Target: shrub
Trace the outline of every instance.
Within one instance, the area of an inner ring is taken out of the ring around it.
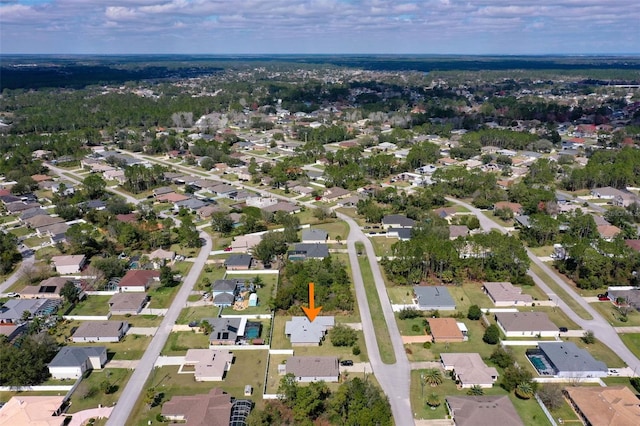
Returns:
[[[581,338],[581,340],[586,344],[592,344],[596,341],[594,333],[592,330],[586,330]]]
[[[430,342],[424,342],[423,344],[423,348],[428,349],[430,349],[432,345],[432,343]]]
[[[414,308],[405,308],[401,310],[400,309],[398,316],[400,320],[417,318],[422,316],[421,312]]]
[[[484,342],[489,344],[494,345],[498,343],[500,339],[500,332],[497,326],[493,324],[486,329],[484,334],[483,336],[483,340]]]
[[[413,332],[419,332],[421,329],[419,325],[417,324],[413,324],[411,328]]]
[[[361,349],[360,351],[359,345],[354,345],[352,349],[352,353],[355,357],[356,356],[361,354]]]
[[[634,377],[630,379],[630,383],[634,388],[637,392],[640,392],[640,377]]]
[[[329,335],[331,342],[333,346],[345,347],[352,346],[356,343],[357,339],[357,335],[356,331],[349,327],[341,324],[338,324],[330,330]]]
[[[514,359],[512,353],[508,350],[502,347],[497,347],[491,355],[490,360],[495,363],[498,367],[502,368],[506,368],[514,364]]]
[[[468,311],[467,318],[471,320],[478,320],[482,317],[482,312],[478,305],[471,305]]]

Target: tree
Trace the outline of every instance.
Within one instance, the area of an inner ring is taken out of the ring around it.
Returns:
[[[561,386],[557,384],[553,383],[543,383],[539,388],[537,392],[538,395],[546,407],[550,410],[554,410],[563,405],[564,399]]]
[[[498,328],[495,324],[491,324],[485,331],[484,335],[483,336],[483,340],[484,342],[489,344],[494,345],[498,343],[500,339],[500,332]]]
[[[253,248],[253,256],[262,261],[265,266],[270,265],[274,256],[283,254],[287,251],[287,246],[282,233],[278,232],[269,232],[263,236],[262,240]]]
[[[356,331],[351,328],[347,326],[342,324],[338,324],[329,331],[329,335],[332,345],[340,347],[348,346],[352,346],[356,343],[357,339],[357,335]]]
[[[535,387],[531,381],[523,381],[518,384],[515,389],[515,393],[519,398],[524,399],[530,399],[534,395],[535,391]]]
[[[46,333],[30,335],[24,335],[18,338],[16,342],[0,341],[0,374],[0,386],[23,386],[36,385],[47,379],[49,375],[47,365],[51,360],[57,351],[58,347],[57,343]]]
[[[430,368],[425,370],[422,376],[427,384],[433,387],[437,386],[443,383],[443,376],[441,370],[437,368]]]
[[[640,377],[632,377],[634,378],[630,378],[630,383],[634,388],[637,392],[640,392]]]
[[[105,191],[106,187],[106,183],[104,179],[98,174],[91,174],[85,178],[84,177],[83,183],[84,189],[89,199],[96,199],[102,197]]]
[[[74,304],[78,302],[80,293],[80,290],[76,287],[74,283],[68,280],[64,285],[60,291],[60,295],[70,304]]]
[[[512,354],[510,349],[500,346],[498,346],[490,356],[490,360],[495,363],[499,367],[504,369],[514,364],[514,358]]]
[[[471,320],[478,320],[482,317],[482,312],[478,305],[474,305],[476,304],[470,306],[468,311],[467,318]]]
[[[175,287],[178,283],[178,281],[174,279],[174,275],[173,272],[169,266],[164,265],[160,267],[160,282],[163,287]]]
[[[218,212],[214,212],[211,216],[211,220],[212,230],[226,234],[230,233],[233,229],[233,221],[227,213],[222,211]]]
[[[429,394],[426,399],[426,404],[430,407],[437,407],[441,405],[441,401],[440,397],[436,392]]]
[[[506,368],[502,376],[501,385],[504,389],[510,392],[516,388],[520,383],[527,382],[531,382],[532,378],[531,373],[527,370],[525,370],[519,366],[512,365],[512,366]]]
[[[204,334],[208,336],[209,335],[213,332],[213,327],[210,322],[206,320],[202,320],[200,323],[200,329]]]
[[[586,344],[591,344],[595,343],[596,339],[593,331],[591,330],[586,330],[581,338],[582,341]]]

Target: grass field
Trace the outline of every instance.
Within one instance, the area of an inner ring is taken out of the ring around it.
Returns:
[[[369,238],[374,248],[376,256],[386,257],[384,256],[391,256],[392,253],[391,248],[395,243],[399,241],[398,238],[392,237],[394,238],[388,238],[385,236],[378,236],[374,237]]]
[[[591,344],[586,344],[579,338],[567,338],[566,340],[573,342],[579,347],[585,349],[595,358],[605,363],[610,368],[621,368],[627,366],[622,359],[605,345],[597,339],[595,343]]]
[[[278,275],[260,275],[260,278],[264,283],[261,288],[257,289],[258,301],[258,305],[254,307],[248,307],[242,310],[235,310],[231,307],[225,307],[223,310],[223,314],[267,314],[271,312],[269,302],[274,295],[275,297],[275,290],[278,279]],[[226,275],[228,279],[237,278],[242,278],[248,280],[253,280],[254,278],[249,275],[230,274]],[[247,295],[245,300],[247,300],[249,296]]]
[[[132,373],[132,370],[124,369],[109,369],[95,370],[89,371],[87,376],[83,380],[71,397],[71,405],[68,411],[70,413],[76,413],[80,411],[93,408],[97,408],[100,403],[103,406],[109,406],[114,405],[117,401]],[[100,386],[104,381],[108,381],[112,386],[111,393],[106,395]]]
[[[210,317],[215,317],[218,315],[219,309],[218,307],[210,306],[200,306],[196,307],[190,307],[182,309],[182,310],[176,321],[176,324],[187,324],[192,321],[198,321],[203,318]]]
[[[170,333],[164,348],[163,348],[160,355],[167,356],[181,356],[185,354],[188,349],[195,348],[205,349],[209,347],[209,342],[208,335],[201,333],[197,333],[194,331],[187,331],[183,332],[174,332]]]
[[[622,316],[612,302],[594,302],[589,304],[600,313],[605,320],[615,327],[621,327],[640,326],[640,313],[634,309],[630,309],[627,315],[627,322],[620,321]]]
[[[109,307],[108,302],[112,296],[92,295],[86,297],[83,301],[77,303],[75,307],[70,311],[68,315],[79,315],[83,316],[100,315],[107,315],[109,312]]]
[[[532,263],[530,268],[544,283],[548,285],[555,294],[559,297],[579,316],[583,319],[588,320],[593,319],[591,315],[580,305],[576,301],[576,300],[563,289],[550,277],[539,267]]]
[[[149,308],[168,308],[171,304],[177,293],[179,289],[181,284],[174,287],[157,287],[149,290],[147,294],[149,295],[150,301]]]
[[[130,316],[114,315],[109,319],[112,320],[127,321],[133,327],[158,327],[161,323],[164,317],[156,315],[134,315]]]
[[[127,335],[119,342],[102,342],[98,344],[106,347],[108,352],[114,354],[113,359],[118,360],[137,360],[141,359],[148,346],[152,339],[152,336],[131,335]],[[86,342],[88,343],[69,343],[69,346],[96,346],[96,343]]]
[[[411,373],[411,399],[412,409],[418,419],[445,419],[448,414],[445,402],[446,396],[466,396],[467,389],[458,390],[455,383],[452,379],[445,377],[444,381],[441,385],[434,387],[427,385],[422,386],[420,376],[425,370],[413,370]],[[498,386],[494,386],[493,388],[485,389],[485,395],[509,395],[510,400],[513,402],[517,412],[526,426],[548,426],[549,423],[541,408],[534,399],[526,400],[522,400],[507,392]],[[441,404],[433,410],[425,404],[426,396],[432,393],[438,394]]]
[[[371,316],[376,335],[377,343],[381,358],[384,363],[390,364],[394,364],[396,361],[387,326],[383,313],[375,283],[368,259],[359,255],[358,260],[360,266],[361,272]]]
[[[264,381],[267,355],[266,351],[234,351],[235,359],[223,382],[196,382],[191,374],[177,374],[178,366],[172,366],[155,368],[146,384],[145,389],[153,387],[157,392],[162,394],[162,403],[170,400],[173,396],[203,394],[208,393],[213,387],[220,387],[231,396],[241,399],[250,399],[254,401],[258,409],[263,408],[262,392]],[[156,425],[156,416],[161,410],[161,405],[150,407],[143,401],[144,394],[140,396],[135,405],[128,424],[136,426],[147,426],[149,421]],[[243,395],[245,385],[251,385],[253,389],[253,394],[250,398]]]
[[[624,343],[635,356],[640,359],[640,333],[623,333],[618,335]]]

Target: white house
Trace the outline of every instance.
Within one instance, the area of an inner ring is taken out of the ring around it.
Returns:
[[[59,274],[63,275],[79,273],[84,266],[86,262],[86,255],[64,255],[62,256],[54,256],[50,259],[52,263]]]
[[[48,365],[49,372],[54,379],[75,379],[81,377],[86,371],[94,369],[101,369],[107,361],[107,349],[103,346],[93,347],[91,346],[85,347],[64,346],[60,350]]]

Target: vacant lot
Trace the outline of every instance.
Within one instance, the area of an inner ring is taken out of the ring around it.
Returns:
[[[605,320],[615,327],[621,327],[640,326],[640,313],[634,309],[629,309],[626,317],[626,321],[622,320],[623,316],[615,305],[611,302],[607,301],[599,302],[590,303],[590,305],[600,313]]]
[[[133,370],[123,369],[113,369],[109,368],[107,369],[90,371],[72,395],[71,400],[71,405],[68,412],[73,413],[92,408],[97,408],[100,403],[103,406],[110,406],[116,403],[129,378]],[[111,386],[107,395],[101,385],[107,381]]]

